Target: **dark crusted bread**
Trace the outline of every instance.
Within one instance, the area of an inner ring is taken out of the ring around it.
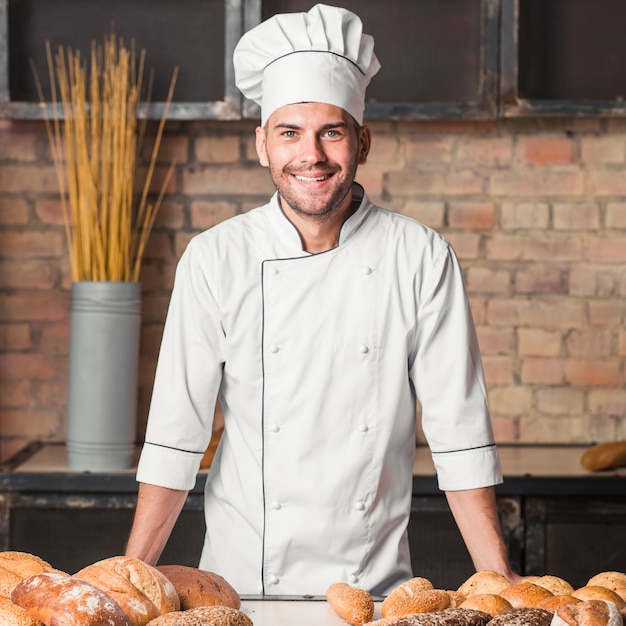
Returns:
[[[494,617],[489,621],[488,626],[550,626],[551,621],[553,616],[552,612],[544,609],[534,608],[518,608],[500,614]]]
[[[393,617],[387,617],[370,623],[366,626],[486,626],[492,617],[484,612],[470,609],[454,608],[448,608],[440,611],[429,612]]]

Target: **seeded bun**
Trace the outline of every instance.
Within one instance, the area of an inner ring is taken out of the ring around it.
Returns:
[[[501,590],[511,585],[511,582],[503,575],[491,570],[482,570],[472,575],[458,588],[458,592],[462,593],[467,598],[473,595],[482,594],[489,594],[498,595]]]
[[[609,589],[617,593],[626,603],[626,573],[614,571],[609,571],[605,572],[602,572],[589,579],[586,586],[601,586]]]
[[[550,575],[543,575],[545,576],[540,576],[533,580],[525,580],[525,582],[531,582],[548,590],[555,595],[570,595],[574,590],[573,586],[568,582],[562,578]]]
[[[588,585],[573,591],[571,595],[584,601],[591,600],[606,600],[615,603],[618,609],[622,609],[626,606],[626,602],[615,592],[605,587],[598,585]]]

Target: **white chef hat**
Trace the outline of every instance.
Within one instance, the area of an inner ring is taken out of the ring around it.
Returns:
[[[361,124],[365,105],[365,88],[381,66],[373,51],[374,43],[373,37],[362,32],[362,23],[359,17],[346,9],[318,4],[305,13],[289,13],[275,15],[244,34],[234,51],[234,66],[237,86],[246,97],[260,105],[263,126],[274,110],[286,105],[303,102],[320,102],[337,106],[347,111]]]

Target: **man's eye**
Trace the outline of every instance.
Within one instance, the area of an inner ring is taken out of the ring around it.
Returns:
[[[283,137],[288,138],[292,138],[296,136],[296,135],[295,131],[291,130],[287,130],[282,133]]]
[[[326,135],[331,138],[335,138],[339,136],[341,134],[336,130],[331,130],[333,129],[326,131]]]

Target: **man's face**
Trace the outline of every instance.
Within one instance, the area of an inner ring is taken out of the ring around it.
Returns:
[[[317,219],[327,217],[350,204],[351,198],[351,186],[356,174],[358,164],[365,163],[369,150],[371,138],[368,127],[359,127],[351,116],[341,108],[331,105],[319,103],[300,103],[282,107],[272,113],[264,128],[258,127],[256,133],[256,147],[260,162],[264,166],[269,167],[273,181],[280,195],[284,211],[291,209],[301,216]]]

